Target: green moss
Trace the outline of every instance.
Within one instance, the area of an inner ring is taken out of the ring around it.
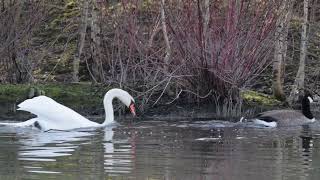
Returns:
[[[0,102],[14,102],[19,101],[26,98],[28,93],[29,87],[25,85],[15,85],[8,84],[4,85],[0,85]]]
[[[26,99],[31,95],[39,95],[44,94],[49,97],[50,97],[59,102],[73,108],[80,109],[90,108],[94,108],[102,106],[102,99],[104,95],[110,88],[108,87],[94,86],[90,84],[86,84],[82,83],[83,84],[48,84],[26,85],[14,85],[4,84],[0,85],[0,103],[11,103],[20,102]]]
[[[247,91],[243,91],[241,92],[241,96],[246,102],[251,103],[256,103],[260,105],[269,106],[281,105],[283,103],[275,98],[275,97],[261,93],[254,91],[249,90]]]
[[[66,7],[69,8],[74,8],[76,5],[76,1],[72,0],[67,0]]]

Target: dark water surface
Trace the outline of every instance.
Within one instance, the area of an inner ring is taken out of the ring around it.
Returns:
[[[215,179],[228,180],[233,179],[237,180],[304,179],[320,179],[320,122],[303,127],[269,129],[229,123],[219,121],[175,122],[148,121],[123,124],[103,129],[83,130],[64,132],[40,132],[36,130],[0,127],[0,179],[107,179],[176,180],[211,180]]]

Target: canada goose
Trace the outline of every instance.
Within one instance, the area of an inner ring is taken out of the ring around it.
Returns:
[[[306,93],[303,97],[301,102],[302,108],[301,106],[302,110],[301,111],[297,110],[273,110],[264,112],[257,115],[253,121],[255,124],[259,124],[264,125],[268,127],[287,126],[292,126],[301,125],[314,122],[315,120],[314,116],[313,115],[310,110],[310,105],[313,101],[313,99],[310,93]]]

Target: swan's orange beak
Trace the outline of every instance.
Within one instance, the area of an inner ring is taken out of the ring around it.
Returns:
[[[134,116],[136,116],[136,113],[134,103],[131,103],[129,107],[130,111],[133,115]]]

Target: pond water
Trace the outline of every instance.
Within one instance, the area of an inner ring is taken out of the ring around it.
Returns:
[[[174,122],[152,121],[123,123],[116,126],[103,129],[80,130],[66,132],[62,131],[40,132],[36,130],[0,127],[0,179],[100,179],[179,180],[208,180],[217,179],[226,180],[235,179],[239,180],[300,179],[320,179],[320,123],[317,122],[309,126],[275,129],[254,127],[246,124],[242,125],[220,121],[178,121]]]

